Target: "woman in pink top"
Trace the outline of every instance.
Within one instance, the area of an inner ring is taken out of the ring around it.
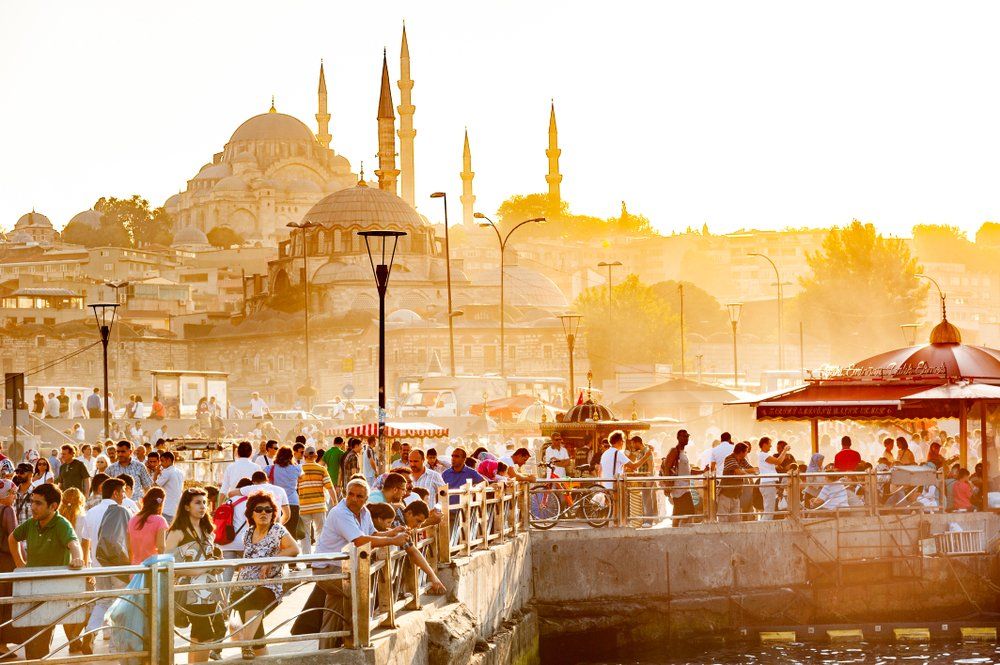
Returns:
[[[954,505],[954,510],[973,510],[972,497],[973,490],[972,486],[969,482],[970,472],[964,468],[959,471],[958,478],[955,482],[952,489],[953,493]]]
[[[128,526],[131,554],[131,561],[134,566],[140,564],[146,559],[155,554],[162,553],[165,548],[165,536],[169,526],[162,516],[163,505],[165,494],[163,488],[153,487],[146,492],[142,500],[142,506],[140,512],[131,519]]]

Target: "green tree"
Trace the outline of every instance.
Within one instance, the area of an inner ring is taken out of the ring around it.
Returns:
[[[612,236],[656,235],[647,217],[629,213],[623,201],[620,216],[606,219],[589,215],[580,215],[571,213],[567,202],[562,200],[560,210],[556,215],[549,214],[547,194],[536,193],[524,195],[514,195],[503,202],[498,209],[496,220],[504,230],[511,228],[516,224],[527,219],[545,217],[548,223],[533,230],[536,235],[547,237],[570,237],[580,239],[604,238]]]
[[[209,243],[213,246],[223,248],[228,248],[235,245],[242,245],[244,241],[241,236],[228,226],[216,226],[209,231],[207,235]]]
[[[927,284],[914,276],[923,270],[903,240],[895,238],[886,238],[877,233],[874,226],[854,220],[847,228],[830,230],[820,250],[806,257],[812,274],[799,279],[803,290],[799,299],[807,326],[830,343],[835,362],[846,363],[900,345],[899,325],[916,321],[926,296]]]
[[[975,235],[976,244],[988,247],[996,247],[1000,246],[1000,223],[994,222],[984,222]]]
[[[677,334],[678,319],[669,306],[650,286],[640,283],[636,275],[629,275],[625,280],[612,288],[614,316],[608,317],[607,286],[592,287],[581,293],[575,303],[576,312],[582,315],[582,323],[585,329],[587,350],[592,370],[598,379],[612,378],[614,365],[645,365],[655,363],[668,363],[676,361],[679,345]]]
[[[148,201],[137,194],[125,199],[120,199],[113,197],[102,197],[92,207],[103,215],[102,226],[122,227],[126,232],[130,246],[137,247],[154,244],[169,245],[172,239],[171,229],[173,220],[163,207],[151,209]]]
[[[651,290],[668,305],[673,313],[677,314],[679,320],[680,306],[680,293],[678,286],[683,283],[684,291],[684,313],[685,331],[706,336],[719,332],[727,332],[729,328],[728,314],[719,302],[710,294],[692,283],[670,280],[652,285]]]
[[[80,245],[87,247],[111,246],[118,247],[131,247],[131,240],[125,228],[120,224],[102,219],[101,225],[96,229],[86,223],[78,222],[72,222],[63,229],[61,236],[63,242]]]

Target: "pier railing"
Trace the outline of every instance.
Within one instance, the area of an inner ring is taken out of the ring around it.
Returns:
[[[783,519],[790,518],[803,519],[847,515],[881,515],[920,512],[944,512],[947,505],[946,481],[942,472],[927,472],[907,480],[874,469],[860,472],[830,472],[744,475],[740,476],[718,476],[713,473],[682,476],[640,476],[626,475],[615,478],[560,478],[540,479],[530,484],[528,500],[529,523],[532,528],[545,529],[560,525],[564,527],[646,526],[667,521],[672,527],[694,522],[707,523]]]

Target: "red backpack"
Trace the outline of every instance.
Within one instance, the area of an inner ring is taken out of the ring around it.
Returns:
[[[214,536],[214,542],[218,545],[227,545],[233,542],[238,534],[246,525],[246,522],[239,530],[234,530],[234,522],[235,508],[246,501],[248,497],[241,497],[234,502],[226,502],[216,508],[212,516],[215,527]]]

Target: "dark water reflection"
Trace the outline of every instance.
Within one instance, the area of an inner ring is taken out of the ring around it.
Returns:
[[[674,645],[652,644],[620,650],[613,655],[605,654],[590,656],[567,656],[565,660],[553,654],[543,658],[543,664],[608,665],[753,664],[786,663],[790,664],[843,663],[886,664],[900,665],[929,663],[936,664],[977,664],[1000,663],[1000,647],[991,643],[932,642],[928,644],[861,643],[838,645],[807,644],[714,646],[690,647],[685,648]]]

